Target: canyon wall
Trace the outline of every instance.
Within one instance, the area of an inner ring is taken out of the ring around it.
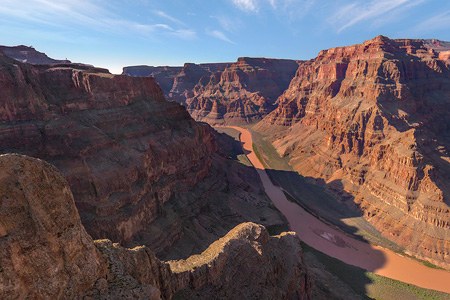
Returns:
[[[181,72],[182,67],[170,67],[166,66],[156,67],[141,65],[143,66],[131,66],[123,68],[123,75],[126,75],[136,77],[153,77],[161,88],[166,98],[169,98],[169,94],[172,88],[174,81],[175,76]]]
[[[263,226],[252,223],[242,223],[210,246],[202,253],[183,260],[164,262],[159,260],[151,250],[144,246],[127,249],[109,240],[93,240],[87,233],[81,223],[68,183],[55,167],[41,160],[19,155],[0,155],[0,299],[28,298],[35,299],[168,299],[177,298],[200,299],[310,299],[311,284],[304,266],[300,241],[293,232],[271,237]]]
[[[176,68],[136,66],[124,68],[124,74],[135,75],[146,75],[153,76],[166,92],[168,100],[175,101],[185,105],[188,111],[195,120],[206,122],[213,125],[220,124],[238,124],[251,123],[260,119],[275,108],[274,103],[277,98],[287,87],[294,74],[299,62],[292,60],[241,57],[234,63],[206,64],[186,64],[175,76]],[[173,83],[169,91],[169,78],[173,78]]]
[[[289,87],[277,101],[278,107],[257,125],[257,130],[268,133],[279,154],[288,157],[293,168],[304,176],[323,179],[329,188],[339,194],[345,191],[357,203],[365,218],[373,224],[387,237],[403,246],[414,255],[447,267],[450,263],[450,163],[449,151],[450,141],[450,62],[444,54],[450,47],[446,47],[447,43],[434,40],[392,40],[381,35],[362,44],[321,51],[317,57],[301,65]]]
[[[217,149],[222,140],[207,124],[197,124],[180,104],[165,101],[162,91],[152,78],[134,78],[120,75],[116,76],[90,66],[66,64],[47,66],[34,66],[19,63],[0,55],[0,84],[3,96],[0,102],[0,153],[19,153],[43,159],[55,165],[67,179],[71,188],[84,225],[90,235],[97,239],[107,238],[127,246],[147,244],[160,256],[170,258],[184,257],[203,250],[209,244],[234,226],[244,221],[256,221],[268,226],[286,223],[284,219],[268,200],[254,171],[228,158],[230,154]]]
[[[67,63],[72,63],[68,60],[57,60],[49,57],[44,53],[38,51],[32,47],[21,45],[19,46],[0,46],[0,52],[4,53],[7,56],[21,62],[26,63],[41,65],[45,65]]]

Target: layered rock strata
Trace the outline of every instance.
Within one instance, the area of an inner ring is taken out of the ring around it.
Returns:
[[[133,78],[126,76],[114,76],[102,70],[80,65],[33,66],[16,62],[1,55],[0,84],[3,96],[0,102],[0,152],[15,152],[41,158],[54,164],[64,175],[70,184],[83,223],[90,235],[96,238],[107,238],[128,246],[143,244],[151,245],[158,254],[170,258],[181,257],[203,250],[207,245],[237,224],[246,221],[261,221],[264,225],[284,224],[284,220],[266,197],[254,171],[226,158],[228,154],[217,153],[217,140],[213,130],[205,124],[197,124],[180,105],[165,101],[161,90],[152,78]]]
[[[68,183],[54,167],[43,161],[24,156],[7,154],[0,156],[0,299],[21,298],[86,299],[171,299],[176,296],[203,299],[308,299],[311,285],[304,267],[300,242],[294,233],[285,233],[271,238],[263,226],[252,223],[243,223],[232,230],[225,236],[214,243],[201,254],[190,257],[185,260],[165,262],[158,260],[151,250],[143,246],[127,249],[108,240],[93,241],[82,225]]]
[[[330,188],[340,194],[343,190],[358,204],[365,217],[387,237],[402,245],[413,254],[447,267],[450,263],[450,159],[449,155],[450,139],[450,62],[445,55],[448,43],[431,40],[393,40],[380,36],[361,44],[321,51],[316,58],[301,65],[289,87],[278,100],[278,107],[259,124],[258,129],[265,132],[272,130],[271,138],[275,147],[282,156],[288,156],[294,169],[305,176],[324,179]]]
[[[154,77],[163,88],[168,90],[168,78],[173,78],[173,84],[167,95],[168,99],[183,104],[194,119],[212,124],[231,124],[250,123],[258,120],[274,109],[274,103],[277,98],[286,89],[298,66],[298,62],[293,60],[241,57],[236,63],[222,64],[185,64],[178,74],[174,75],[175,68],[168,69],[161,67],[130,67],[124,68],[124,74],[138,75],[147,74]]]
[[[173,101],[184,104],[189,92],[190,92],[203,76],[210,76],[210,74],[223,71],[230,63],[220,63],[202,64],[186,63],[181,67],[160,66],[156,67],[143,65],[139,66],[129,66],[123,68],[123,75],[126,75],[136,77],[153,77],[160,86],[163,91],[165,96],[169,101]]]

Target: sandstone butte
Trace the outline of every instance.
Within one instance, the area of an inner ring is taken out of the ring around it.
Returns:
[[[298,61],[283,59],[257,58],[241,57],[234,63],[200,64],[187,63],[182,67],[166,67],[132,66],[124,68],[123,74],[134,76],[153,76],[161,86],[168,100],[178,102],[184,105],[193,118],[198,121],[206,122],[212,125],[231,124],[242,124],[254,122],[259,120],[275,108],[274,102],[288,86],[298,67]]]
[[[251,223],[240,224],[223,237],[211,245],[202,253],[183,260],[164,262],[159,260],[151,250],[144,246],[127,249],[109,240],[93,240],[87,233],[82,224],[68,183],[55,167],[41,160],[20,155],[0,155],[0,299],[82,299],[171,299],[178,296],[193,299],[309,299],[310,284],[303,264],[299,239],[292,233],[286,233],[276,236],[269,236],[264,226]]]
[[[449,155],[450,115],[450,62],[446,51],[450,50],[450,43],[431,40],[390,39],[382,35],[361,44],[321,51],[316,58],[301,64],[288,88],[277,100],[277,107],[256,126],[256,130],[267,134],[280,155],[288,158],[294,169],[304,176],[314,179],[321,179],[329,190],[333,191],[351,206],[354,201],[367,220],[389,239],[405,247],[408,252],[446,268],[450,267],[450,159]]]
[[[126,246],[148,245],[160,257],[169,259],[184,257],[203,251],[207,246],[238,224],[248,220],[268,226],[286,224],[285,220],[266,196],[254,170],[228,158],[233,146],[208,126],[194,121],[181,105],[165,101],[161,90],[152,78],[134,78],[120,75],[114,76],[102,70],[83,65],[63,64],[40,66],[19,63],[0,55],[0,85],[3,91],[0,106],[0,137],[1,153],[19,153],[43,159],[55,165],[68,181],[83,223],[88,233],[95,239],[107,238]]]

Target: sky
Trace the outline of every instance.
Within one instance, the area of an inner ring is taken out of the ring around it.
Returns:
[[[9,46],[18,45],[31,46],[53,58],[85,63],[108,68],[113,73],[121,73],[124,65],[182,65],[186,62],[200,63],[209,62],[232,62],[241,56],[301,59],[313,59],[320,50],[359,43],[381,34],[393,38],[433,38],[450,41],[450,0],[158,0],[0,0],[0,44]]]

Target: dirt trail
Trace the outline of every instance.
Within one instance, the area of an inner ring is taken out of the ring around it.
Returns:
[[[235,126],[228,126],[240,132],[240,139],[250,161],[256,169],[261,179],[266,192],[276,206],[286,217],[290,225],[291,230],[295,231],[300,238],[310,246],[328,255],[336,258],[348,264],[357,266],[380,275],[425,288],[450,293],[450,272],[444,270],[429,268],[419,262],[396,253],[388,249],[357,240],[321,221],[307,212],[300,206],[289,201],[281,189],[272,183],[261,162],[253,151],[253,145],[251,133],[246,129]]]

